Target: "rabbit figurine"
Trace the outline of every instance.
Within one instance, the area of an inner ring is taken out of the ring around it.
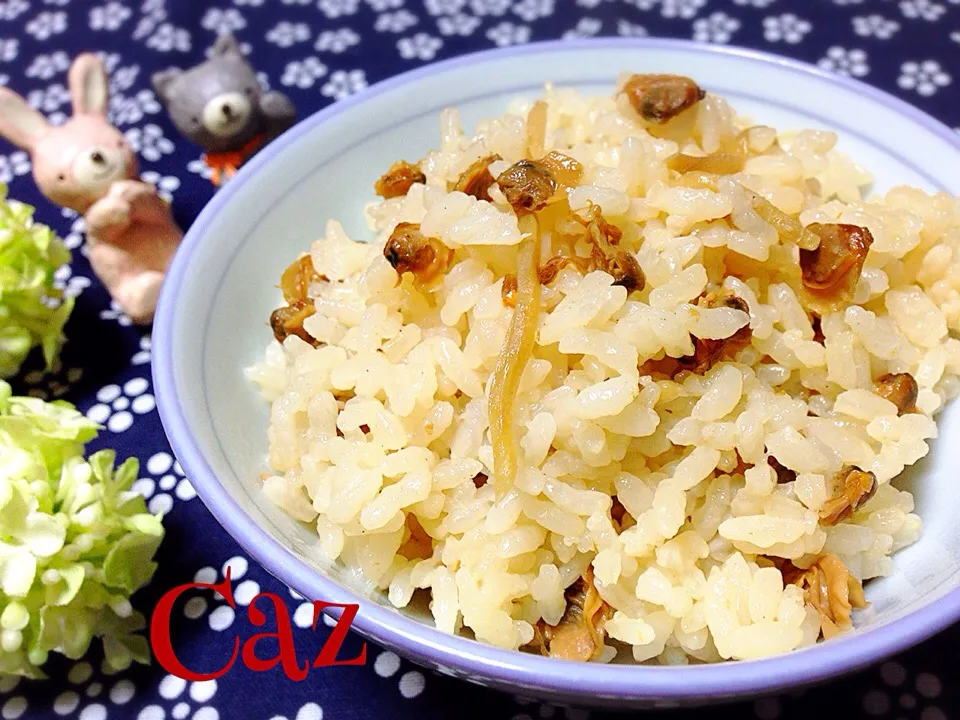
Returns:
[[[72,209],[85,216],[88,257],[93,270],[122,309],[137,324],[150,324],[153,319],[162,281],[183,234],[175,222],[169,204],[157,195],[155,186],[138,180],[137,158],[122,133],[110,124],[107,115],[109,83],[103,63],[96,55],[86,53],[78,56],[70,67],[68,82],[74,115],[62,125],[53,126],[20,96],[5,87],[0,87],[0,134],[30,154],[35,182],[43,195],[56,204]]]

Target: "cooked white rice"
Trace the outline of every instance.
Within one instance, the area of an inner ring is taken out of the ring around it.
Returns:
[[[614,610],[600,662],[629,647],[635,660],[671,664],[761,657],[816,643],[821,623],[801,591],[756,556],[789,558],[802,568],[820,553],[835,553],[859,581],[892,573],[892,553],[918,539],[921,525],[910,494],[890,485],[900,472],[924,456],[937,430],[932,416],[959,391],[960,343],[950,333],[960,328],[960,202],[901,186],[879,198],[861,199],[871,177],[834,149],[834,134],[810,129],[781,135],[768,128],[751,134],[751,159],[733,179],[807,224],[836,221],[868,227],[875,239],[849,308],[823,316],[821,344],[795,291],[775,277],[798,257],[749,207],[733,182],[715,191],[676,186],[665,160],[680,149],[692,155],[714,152],[722,139],[747,126],[722,98],[709,95],[697,105],[684,144],[653,137],[622,100],[547,87],[547,149],[559,150],[584,164],[583,183],[568,194],[573,210],[595,203],[619,228],[646,275],[646,288],[630,296],[605,272],[565,269],[544,291],[535,352],[522,377],[516,405],[519,468],[514,488],[497,500],[492,482],[475,487],[478,472],[494,477],[485,397],[513,310],[501,301],[502,277],[515,268],[518,220],[495,185],[492,203],[446,190],[474,160],[496,152],[493,176],[524,156],[528,99],[465,134],[454,109],[442,113],[440,147],[420,162],[428,180],[401,197],[369,205],[368,217],[377,241],[355,243],[334,220],[310,250],[314,266],[330,279],[312,287],[316,312],[303,325],[322,344],[316,348],[294,336],[271,346],[249,374],[272,404],[266,496],[298,520],[315,525],[326,560],[337,561],[403,609],[418,590],[427,591],[436,627],[509,649],[530,643],[537,621],[556,624],[565,609],[564,591],[592,565],[598,592]],[[429,296],[398,276],[382,254],[385,242],[400,221],[413,222],[457,252],[453,267]],[[703,374],[656,380],[638,370],[646,360],[690,355],[692,337],[726,339],[749,323],[752,344]],[[830,478],[847,464],[874,472],[880,485],[874,497],[848,519],[830,528],[819,521]],[[918,412],[898,416],[895,406],[872,391],[875,377],[909,371],[919,383]],[[409,535],[406,514],[414,515],[433,541],[430,559],[408,559],[398,552]],[[701,292],[723,286],[748,302],[750,315],[735,309],[694,307]],[[614,495],[637,522],[620,533],[610,516]],[[778,484],[767,453],[798,474],[794,482]]]

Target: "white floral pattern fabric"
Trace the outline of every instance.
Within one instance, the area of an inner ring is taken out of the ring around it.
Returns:
[[[140,155],[142,179],[155,184],[186,226],[215,192],[199,150],[178,136],[149,85],[150,74],[171,65],[188,66],[205,58],[218,34],[234,33],[257,68],[262,86],[283,89],[305,116],[399,72],[472,51],[549,39],[606,36],[679,38],[704,43],[733,44],[786,55],[890,91],[960,131],[960,0],[0,0],[0,84],[12,86],[54,122],[63,122],[70,108],[65,75],[74,54],[98,47],[111,75],[110,115]],[[274,593],[288,608],[300,659],[315,656],[334,621],[314,622],[314,605],[276,581],[240,550],[204,507],[167,444],[156,409],[151,378],[152,349],[149,331],[134,327],[93,276],[85,257],[83,217],[53,208],[35,192],[29,155],[5,143],[0,144],[0,181],[9,185],[10,196],[38,207],[36,218],[54,227],[74,253],[72,263],[56,272],[55,282],[77,302],[61,364],[45,375],[34,362],[14,382],[16,391],[38,397],[70,400],[105,429],[97,442],[142,462],[136,488],[169,528],[153,583],[133,599],[147,616],[163,592],[187,582],[215,584],[230,570],[232,599],[205,590],[187,593],[175,609],[176,649],[184,665],[211,670],[223,664],[237,635],[243,640],[262,630],[249,621],[254,609],[272,613],[257,593]],[[369,644],[366,667],[313,670],[305,683],[291,683],[279,669],[253,674],[239,663],[217,680],[188,683],[156,665],[107,674],[96,651],[77,661],[51,662],[49,681],[31,682],[0,678],[0,720],[359,720],[378,716],[398,720],[583,720],[621,717],[512,697],[419,669],[392,653]],[[662,711],[669,720],[692,720],[709,711],[725,720],[811,717],[822,705],[833,715],[859,720],[946,720],[960,715],[960,671],[953,659],[960,628],[955,628],[880,666],[820,688],[710,709]],[[362,642],[351,632],[340,656],[355,657]]]

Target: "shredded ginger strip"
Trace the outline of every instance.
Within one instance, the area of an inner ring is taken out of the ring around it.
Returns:
[[[538,100],[531,109],[528,114],[527,121],[527,146],[529,158],[534,161],[543,155],[545,147],[548,104],[542,100]]]
[[[526,213],[519,218],[520,231],[528,235],[518,247],[516,304],[511,322],[491,380],[488,411],[494,459],[494,487],[498,497],[506,493],[513,485],[517,470],[515,439],[514,405],[520,378],[534,348],[540,305],[541,287],[538,274],[541,243],[539,224],[535,215]]]

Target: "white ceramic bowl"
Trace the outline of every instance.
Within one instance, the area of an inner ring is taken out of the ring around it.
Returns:
[[[858,616],[858,629],[842,638],[774,659],[679,668],[581,665],[497,649],[435,631],[428,619],[393,610],[382,597],[359,597],[336,568],[322,570],[314,558],[315,533],[271,507],[257,487],[266,465],[268,408],[244,377],[243,369],[258,359],[271,336],[266,320],[280,299],[276,287],[281,270],[323,232],[327,218],[338,218],[352,237],[368,237],[361,208],[372,198],[372,183],[395,159],[419,157],[438,143],[440,110],[458,106],[467,129],[482,117],[501,115],[511,97],[537,94],[547,81],[593,93],[609,93],[620,71],[667,72],[689,75],[711,91],[729,98],[741,112],[779,128],[824,128],[838,132],[841,147],[876,175],[878,190],[902,183],[960,194],[960,137],[919,111],[877,90],[797,63],[747,51],[663,40],[595,40],[534,45],[461,58],[402,75],[308,118],[256,156],[210,203],[190,230],[172,266],[160,304],[155,331],[154,370],[159,410],[174,450],[206,505],[246,551],[277,577],[309,598],[362,603],[355,627],[369,637],[422,664],[482,683],[558,700],[602,704],[672,705],[763,692],[819,680],[861,667],[932,634],[960,617],[960,526],[955,517],[960,495],[955,469],[960,463],[960,445],[948,440],[960,434],[960,412],[954,404],[941,417],[941,438],[909,477],[925,527],[921,541],[896,555],[896,575],[867,585],[871,608]]]

